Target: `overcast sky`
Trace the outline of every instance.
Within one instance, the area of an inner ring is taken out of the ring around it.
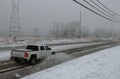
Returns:
[[[39,29],[41,34],[46,33],[53,27],[53,23],[56,22],[62,22],[67,23],[71,21],[79,21],[80,10],[81,12],[82,10],[82,26],[84,26],[93,29],[96,27],[99,27],[110,28],[110,21],[104,19],[98,16],[83,8],[71,0],[21,0],[20,5],[20,17],[22,29],[23,33],[28,34],[32,34],[34,28],[38,28]],[[12,10],[11,0],[0,0],[0,35],[7,35],[10,25],[11,10]],[[100,0],[102,1],[114,11],[119,14],[120,12],[120,5],[119,7],[120,1],[118,0]],[[114,27],[117,28],[119,28],[119,25],[115,23],[114,22]],[[77,0],[80,1],[82,0]]]

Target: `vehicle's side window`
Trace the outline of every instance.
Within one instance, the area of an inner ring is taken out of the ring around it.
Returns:
[[[35,46],[34,49],[34,51],[38,51],[39,50],[38,46]]]
[[[47,46],[44,47],[46,48],[44,49],[49,50],[49,47]]]
[[[43,50],[44,50],[44,46],[40,46],[40,49]]]
[[[52,50],[47,46],[45,46],[46,51],[47,50]]]
[[[39,50],[38,46],[31,45],[27,46],[26,50],[27,49],[34,51],[38,51]]]

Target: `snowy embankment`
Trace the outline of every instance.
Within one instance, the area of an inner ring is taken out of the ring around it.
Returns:
[[[118,46],[111,48],[107,49],[84,56],[70,61],[53,67],[31,75],[27,76],[21,79],[120,79],[120,46]]]
[[[0,61],[3,61],[10,60],[10,55],[11,57],[10,50],[5,50],[7,51],[0,51]]]
[[[2,48],[6,47],[10,47],[23,46],[30,44],[55,44],[68,43],[82,42],[92,42],[93,40],[92,39],[82,38],[77,38],[79,39],[75,38],[77,39],[47,39],[35,40],[31,40],[17,41],[16,43],[10,42],[12,41],[11,39],[9,43],[7,40],[7,42],[3,40],[5,39],[0,40],[0,47]]]

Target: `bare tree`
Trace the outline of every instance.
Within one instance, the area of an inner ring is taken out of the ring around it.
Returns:
[[[34,28],[33,31],[33,36],[36,37],[34,38],[39,37],[39,29],[38,28]]]
[[[110,33],[112,33],[109,29],[105,29],[98,27],[97,27],[94,32],[93,32],[95,37],[101,37],[108,38],[112,36],[110,35],[114,35]]]
[[[80,37],[80,29],[79,22],[77,21],[73,21],[68,23],[67,24],[61,23],[58,22],[54,24],[54,29],[53,27],[51,34],[52,32],[52,36],[53,35],[56,37],[68,37],[66,38],[76,37],[74,38]]]
[[[82,31],[81,34],[82,32],[81,37],[86,38],[87,37],[91,37],[91,33],[87,27],[82,27]]]

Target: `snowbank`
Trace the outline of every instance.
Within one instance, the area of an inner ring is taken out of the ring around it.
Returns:
[[[110,48],[102,51],[96,52],[92,54],[81,57],[65,63],[58,65],[53,67],[31,75],[27,76],[21,79],[120,79],[120,53],[119,49],[120,51],[120,46],[115,46],[117,47]]]
[[[0,51],[0,62],[3,61],[10,60],[10,55],[11,57],[10,50],[5,50],[7,51]]]
[[[81,42],[91,42],[92,40],[93,39],[81,38],[78,38],[74,39],[45,39],[33,40],[29,40],[17,41],[16,43],[10,42],[12,41],[11,39],[9,43],[8,40],[6,43],[6,40],[2,39],[0,39],[0,47],[8,47],[19,46],[23,46],[29,44],[54,44],[67,43]],[[1,42],[1,40],[2,40],[2,41]]]

